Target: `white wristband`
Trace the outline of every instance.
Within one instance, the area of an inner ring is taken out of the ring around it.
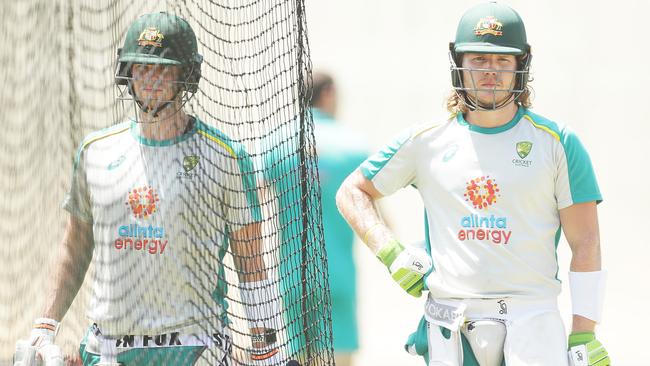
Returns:
[[[55,336],[58,332],[60,326],[59,322],[53,319],[47,318],[38,318],[34,320],[34,325],[33,329],[37,330],[41,330],[45,332],[51,332]]]
[[[572,311],[574,315],[579,315],[599,323],[602,317],[607,271],[594,271],[592,272],[569,272],[569,279],[572,303]]]
[[[280,295],[277,284],[269,279],[253,282],[245,282],[241,283],[240,292],[242,302],[251,328],[262,327],[269,328],[277,330],[280,326],[279,322],[280,308]]]

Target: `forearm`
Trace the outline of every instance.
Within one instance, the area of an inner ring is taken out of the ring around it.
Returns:
[[[593,290],[594,299],[590,301],[588,296],[592,296],[591,289],[593,283],[589,278],[600,278],[599,271],[601,271],[601,255],[599,230],[595,203],[585,203],[572,206],[560,212],[561,220],[566,238],[571,248],[572,254],[570,266],[571,275],[577,279],[570,278],[570,283],[572,287],[572,301],[589,301],[588,304],[597,304],[602,298],[599,290]],[[572,324],[572,332],[594,332],[596,321],[580,315],[574,314]],[[589,289],[587,294],[582,294],[581,289]]]
[[[350,176],[342,185],[337,193],[336,202],[339,210],[350,226],[372,251],[375,255],[384,244],[394,238],[393,234],[381,217],[374,200],[370,195],[362,190],[352,183],[352,179]]]
[[[44,317],[53,319],[60,321],[66,313],[79,290],[83,282],[84,276],[88,266],[81,268],[78,263],[76,264],[71,255],[63,248],[64,253],[60,254],[54,269],[54,275],[48,285],[46,305],[44,311]]]
[[[60,248],[53,268],[53,273],[47,286],[46,295],[46,301],[42,317],[54,319],[60,321],[66,313],[79,290],[83,282],[87,270],[92,257],[92,242],[89,225],[69,222],[64,239],[59,248]]]
[[[264,251],[261,230],[261,223],[252,223],[231,234],[232,253],[239,280],[239,291],[248,323],[252,347],[250,351],[252,360],[257,361],[274,360],[279,351],[276,332],[281,326],[280,294],[276,281],[268,276],[268,269],[264,260]]]
[[[587,235],[582,238],[582,243],[573,242],[571,246],[572,248],[572,257],[570,267],[571,272],[593,272],[601,270],[601,258],[600,247],[597,233],[593,235]],[[579,315],[573,314],[572,325],[572,332],[592,332],[595,330],[596,322],[592,320]]]
[[[261,223],[252,223],[235,232],[231,236],[231,244],[234,264],[237,270],[239,280],[242,282],[252,282],[261,281],[267,279],[267,270],[263,255],[263,245],[261,233]]]
[[[256,255],[251,257],[241,256],[236,256],[235,261],[235,265],[237,269],[238,277],[241,282],[253,282],[260,281],[264,280],[268,278],[264,260],[261,254]]]

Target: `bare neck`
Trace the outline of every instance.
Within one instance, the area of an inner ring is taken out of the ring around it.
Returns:
[[[484,128],[493,128],[501,126],[511,121],[517,113],[518,107],[516,103],[512,102],[502,108],[491,111],[483,111],[479,110],[467,112],[464,116],[464,118],[469,124]]]
[[[318,109],[332,117],[335,117],[336,111],[336,106],[331,103],[319,103],[314,105],[314,107]]]
[[[155,117],[150,113],[146,113],[140,110],[139,115],[142,122],[140,125],[140,132],[143,138],[154,140],[171,140],[184,134],[190,121],[189,117],[182,108],[181,109],[176,101],[174,104],[160,111],[159,115]]]

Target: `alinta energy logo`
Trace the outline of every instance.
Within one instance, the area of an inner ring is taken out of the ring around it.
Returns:
[[[470,214],[461,218],[460,223],[460,228],[457,236],[460,241],[486,241],[496,244],[508,244],[512,232],[508,229],[506,217],[500,217],[493,214],[489,215]],[[471,179],[466,183],[466,189],[464,195],[466,201],[472,204],[475,209],[487,211],[487,209],[496,203],[501,191],[498,184],[495,179],[489,176],[482,176],[477,178]]]
[[[464,196],[466,201],[470,202],[475,208],[482,209],[486,209],[497,201],[497,197],[499,196],[500,190],[496,181],[488,176],[483,176],[478,178],[472,179],[466,183],[466,190]]]
[[[118,231],[118,236],[115,240],[114,247],[117,250],[122,250],[145,251],[151,254],[163,254],[168,242],[165,238],[165,231],[163,227],[151,225],[140,225],[138,221],[147,219],[157,212],[160,199],[158,194],[154,188],[149,186],[143,186],[132,189],[128,194],[126,205],[131,214],[137,219],[135,223],[119,226]]]
[[[126,205],[131,209],[133,215],[137,218],[147,218],[156,212],[159,199],[158,195],[153,187],[147,186],[135,188],[128,194]]]

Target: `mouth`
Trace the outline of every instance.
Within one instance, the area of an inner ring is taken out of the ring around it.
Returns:
[[[480,87],[484,89],[497,89],[495,88],[499,85],[496,83],[491,83],[487,82],[489,83],[483,83],[479,84]]]

